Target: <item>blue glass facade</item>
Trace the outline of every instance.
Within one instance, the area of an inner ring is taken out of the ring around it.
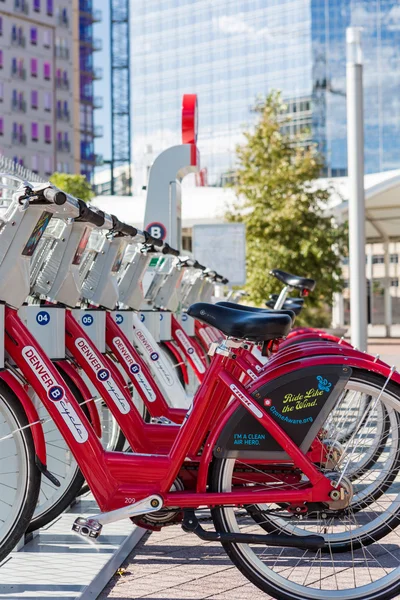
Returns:
[[[219,185],[235,166],[235,146],[243,140],[241,131],[255,120],[251,109],[257,96],[266,94],[272,89],[280,89],[292,115],[291,132],[310,126],[312,136],[325,156],[327,174],[344,175],[347,167],[346,144],[345,47],[345,30],[348,25],[362,25],[365,62],[365,106],[366,172],[398,168],[400,152],[400,123],[399,104],[400,8],[397,1],[377,0],[184,0],[136,0],[132,5],[132,80],[133,152],[135,167],[143,163],[143,155],[150,146],[154,154],[171,145],[180,142],[180,102],[183,93],[197,93],[199,98],[199,145],[203,166],[207,167],[209,184]]]

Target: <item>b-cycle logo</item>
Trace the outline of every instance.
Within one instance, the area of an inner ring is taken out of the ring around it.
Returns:
[[[262,418],[263,414],[257,406],[252,402],[238,389],[236,385],[232,384],[231,383],[230,388],[233,393],[240,401],[241,402],[246,405],[255,416],[259,418]]]
[[[156,394],[153,389],[150,383],[141,370],[139,365],[135,360],[132,354],[126,346],[122,339],[120,337],[115,337],[113,341],[114,346],[118,349],[121,356],[125,363],[129,367],[129,371],[134,375],[136,381],[139,385],[144,394],[148,401],[153,402],[156,400]]]
[[[75,341],[75,345],[86,361],[86,362],[94,372],[97,378],[109,395],[118,409],[122,414],[126,414],[130,412],[131,408],[129,401],[127,400],[117,384],[111,376],[110,371],[104,365],[96,352],[84,338],[77,338]]]
[[[174,385],[174,379],[173,374],[170,373],[168,367],[158,352],[156,352],[154,348],[147,338],[146,334],[140,329],[135,329],[135,334],[137,341],[148,356],[151,360],[153,365],[157,370],[160,374],[162,378],[164,383],[170,387]]]
[[[189,339],[183,331],[179,329],[176,330],[176,335],[178,339],[183,347],[187,355],[189,355],[199,373],[205,373],[205,367],[199,356],[191,344]]]
[[[108,380],[110,376],[110,372],[107,369],[103,368],[104,369],[100,369],[97,373],[97,377],[100,381],[104,382]]]
[[[22,349],[22,356],[38,380],[43,389],[46,391],[47,396],[53,403],[55,407],[60,414],[74,438],[79,443],[83,443],[87,441],[88,437],[88,432],[79,417],[74,408],[65,398],[65,391],[63,387],[57,384],[49,370],[43,361],[37,354],[35,349],[31,346],[27,346]]]
[[[48,390],[48,397],[55,402],[59,401],[63,398],[65,394],[64,390],[61,386],[55,385]]]

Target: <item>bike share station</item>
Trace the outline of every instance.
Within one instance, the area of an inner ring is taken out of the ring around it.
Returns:
[[[147,530],[130,523],[129,519],[108,524],[102,536],[95,542],[80,536],[71,529],[77,516],[86,517],[99,511],[91,493],[86,493],[49,525],[28,534],[0,565],[0,599],[41,598],[83,600],[96,598]],[[137,277],[126,277],[128,284],[120,286],[119,297],[122,303],[139,310],[116,310],[111,313],[116,323],[126,335],[132,337],[132,330],[136,331],[136,344],[142,347],[143,354],[150,353],[150,359],[161,373],[160,384],[162,389],[162,376],[166,376],[167,384],[171,386],[179,407],[188,409],[190,402],[185,394],[174,388],[167,374],[169,368],[154,350],[158,342],[171,340],[171,310],[176,311],[179,300],[175,292],[184,273],[177,271],[176,278],[169,278],[165,286],[159,272],[154,268],[161,259],[142,254],[141,268],[136,270]],[[195,95],[185,95],[182,108],[182,144],[167,149],[158,156],[150,169],[144,226],[153,236],[181,250],[181,181],[187,174],[199,172],[201,159],[196,145],[197,129],[197,99]],[[47,305],[24,305],[19,311],[19,316],[51,359],[65,359],[65,308]],[[78,302],[77,284],[82,254],[91,232],[86,223],[75,223],[73,227],[66,225],[61,235],[71,248],[77,248],[67,279],[59,286],[56,273],[51,284],[45,277],[37,280],[35,285],[37,293],[48,294],[51,287],[58,288],[57,297],[60,303],[68,296],[69,307],[75,294]],[[120,267],[126,245],[115,245],[115,251],[104,252],[104,245],[112,243],[104,236],[96,255],[97,259],[92,279],[88,278],[85,297],[89,303],[107,306],[118,300],[116,286],[93,287],[93,277],[100,279],[102,259]],[[90,309],[72,311],[74,316],[101,353],[106,352],[106,310]],[[140,275],[144,273],[143,288],[172,298],[168,305],[172,309],[161,312],[149,309],[146,302],[138,306],[142,296],[137,293]],[[194,334],[194,321],[181,314],[181,326],[189,336]],[[0,339],[0,364],[4,365],[4,340]],[[43,427],[57,431],[50,419],[43,419]],[[50,470],[57,473],[57,449]],[[44,243],[40,253],[44,256],[52,244],[50,239],[48,248]],[[168,256],[164,260],[166,273],[171,262]],[[0,317],[4,322],[4,305],[0,304]],[[32,270],[41,263],[39,259]],[[77,239],[84,241],[77,246]],[[144,335],[143,324],[147,329]]]

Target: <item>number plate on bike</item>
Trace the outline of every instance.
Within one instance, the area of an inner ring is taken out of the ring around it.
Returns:
[[[308,451],[312,442],[326,423],[328,416],[335,406],[344,389],[352,371],[348,366],[329,365],[325,367],[311,367],[290,373],[283,377],[266,383],[251,394],[254,400],[288,435],[304,452]],[[215,452],[218,457],[238,457],[257,458],[268,453],[268,459],[288,459],[287,455],[278,443],[266,430],[244,407],[239,407],[226,426],[217,443]]]

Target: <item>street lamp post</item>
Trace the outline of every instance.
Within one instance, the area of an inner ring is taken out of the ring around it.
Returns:
[[[350,271],[349,275],[350,291],[350,307],[351,341],[353,345],[361,350],[367,350],[367,294],[365,266],[366,262],[365,243],[365,207],[364,184],[364,130],[363,97],[361,35],[361,28],[350,27],[346,29],[347,57],[346,77],[347,81],[347,138],[348,160],[349,198],[349,243]]]

